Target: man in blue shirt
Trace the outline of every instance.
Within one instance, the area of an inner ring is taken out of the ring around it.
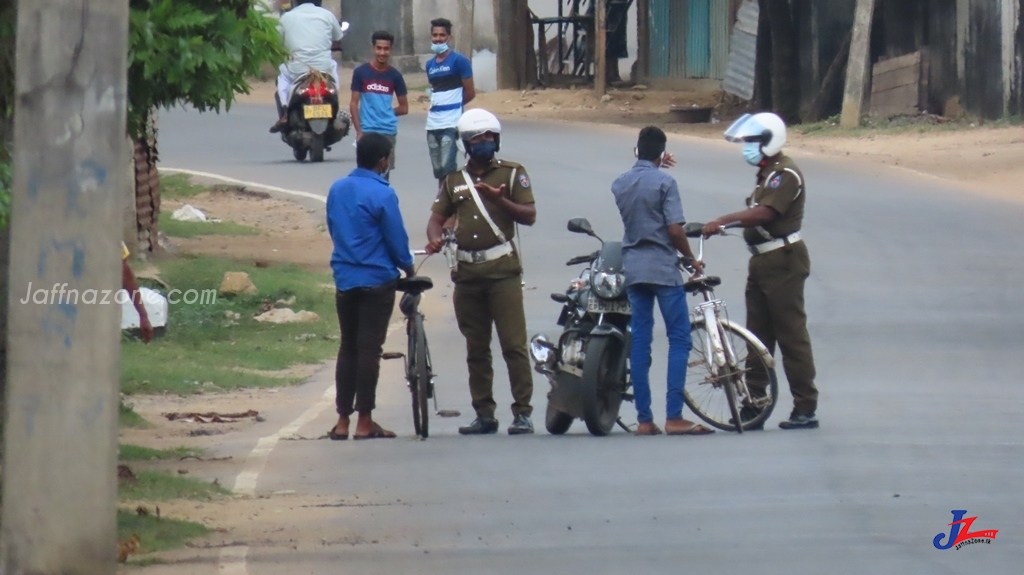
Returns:
[[[689,313],[683,281],[677,265],[678,252],[694,261],[692,265],[700,270],[703,265],[694,256],[682,227],[685,222],[677,182],[658,168],[675,166],[675,159],[665,151],[667,137],[660,128],[649,126],[641,130],[635,152],[638,159],[633,168],[615,180],[611,188],[624,225],[623,248],[623,269],[632,313],[630,323],[631,334],[630,371],[638,420],[637,435],[656,435],[662,432],[653,421],[649,376],[654,323],[653,308],[656,299],[666,325],[669,341],[665,433],[672,435],[701,435],[714,432],[708,427],[682,419],[683,388],[691,345]]]
[[[382,351],[396,297],[396,289],[401,269],[409,276],[414,274],[414,262],[396,193],[382,176],[387,171],[391,145],[385,135],[366,132],[356,145],[357,168],[331,186],[327,201],[327,224],[334,246],[331,265],[336,286],[336,305],[341,333],[341,338],[336,371],[336,404],[339,420],[329,433],[330,439],[348,439],[351,413],[359,412],[353,439],[395,437],[394,433],[383,428],[372,419]]]
[[[428,60],[425,67],[431,91],[431,99],[426,124],[428,148],[434,175],[438,181],[439,191],[446,176],[457,169],[457,147],[458,133],[456,127],[466,105],[475,98],[475,90],[471,59],[450,49],[452,23],[443,17],[431,21],[431,50],[436,56]]]
[[[408,114],[409,109],[406,84],[401,73],[390,65],[390,60],[394,39],[393,35],[386,31],[375,31],[372,36],[372,43],[374,50],[374,58],[371,62],[361,65],[354,70],[351,85],[350,113],[355,131],[357,142],[366,131],[386,135],[393,146],[389,157],[389,171],[395,169],[395,148],[397,141],[398,121],[396,117]],[[392,107],[392,101],[397,98],[397,107]],[[385,179],[389,179],[388,173],[384,173]]]

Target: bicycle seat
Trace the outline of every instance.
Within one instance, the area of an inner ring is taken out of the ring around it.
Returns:
[[[431,277],[421,276],[412,276],[404,278],[398,280],[397,290],[402,292],[421,293],[430,289],[434,286]]]
[[[718,286],[721,285],[721,278],[716,276],[706,276],[688,281],[684,284],[684,289],[688,292],[695,293],[701,291],[706,291]]]

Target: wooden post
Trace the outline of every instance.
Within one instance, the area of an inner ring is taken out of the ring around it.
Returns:
[[[457,0],[457,10],[453,33],[454,39],[454,50],[472,60],[475,28],[474,23],[474,6],[475,2],[472,0]]]
[[[646,82],[650,73],[650,4],[649,0],[637,0],[636,4],[637,14],[637,66],[636,82]]]
[[[594,50],[594,85],[595,93],[599,98],[607,93],[607,0],[594,0],[595,4],[594,14],[594,21],[595,41],[593,42]]]
[[[860,126],[866,82],[869,77],[871,25],[875,0],[857,0],[847,72],[844,98],[840,123],[842,127],[849,128]]]
[[[2,485],[3,499],[0,533],[0,572],[12,575],[108,575],[115,572],[116,542],[117,449],[120,309],[112,294],[120,287],[120,226],[111,224],[119,220],[122,192],[128,186],[125,148],[128,3],[87,0],[35,0],[18,2],[14,175],[11,227],[12,246],[10,266],[8,398]]]

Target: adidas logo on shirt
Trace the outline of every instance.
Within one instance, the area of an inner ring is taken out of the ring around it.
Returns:
[[[391,87],[377,83],[370,83],[364,88],[368,91],[379,92],[387,94],[391,92]]]

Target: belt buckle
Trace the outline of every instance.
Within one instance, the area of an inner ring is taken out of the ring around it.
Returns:
[[[484,263],[486,260],[486,255],[484,251],[470,251],[472,263]]]

